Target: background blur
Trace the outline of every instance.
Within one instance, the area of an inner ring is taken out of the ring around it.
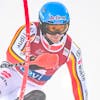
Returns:
[[[100,73],[100,62],[99,64],[100,56],[100,38],[99,40],[100,34],[100,0],[54,0],[61,2],[66,5],[70,14],[71,21],[70,26],[68,33],[77,44],[78,44],[82,51],[83,60],[84,70],[86,74],[86,79],[89,96],[89,100],[100,100],[99,92],[100,88],[100,77],[99,79]],[[14,35],[17,30],[21,25],[25,24],[24,13],[23,4],[23,0],[0,0],[0,62],[6,59],[6,51]],[[74,100],[72,90],[70,78],[69,73],[67,69],[66,65],[64,65],[58,70],[50,81],[44,86],[44,90],[47,94],[47,100]],[[38,12],[43,4],[46,2],[51,1],[55,1],[53,0],[28,0],[29,6],[30,21],[38,21]]]

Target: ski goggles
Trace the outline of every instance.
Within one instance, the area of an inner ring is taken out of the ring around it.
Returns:
[[[46,29],[47,33],[52,35],[59,34],[65,34],[65,33],[68,29],[68,24],[46,24]]]

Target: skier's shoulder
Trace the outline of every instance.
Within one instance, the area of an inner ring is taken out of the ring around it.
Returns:
[[[38,29],[39,23],[37,22],[30,22],[30,35],[36,35],[38,31]],[[17,35],[18,36],[22,34],[25,34],[26,32],[26,28],[24,23],[23,25],[21,25],[18,29],[15,34],[15,37]]]
[[[31,22],[30,25],[30,34],[33,35],[37,35],[37,34],[39,30],[39,22]]]
[[[80,48],[76,42],[72,39],[70,35],[67,34],[66,45],[64,45],[68,48],[73,49],[77,49],[75,50],[79,49],[80,49]]]
[[[81,55],[81,49],[78,44],[79,43],[75,43],[77,42],[73,40],[72,39],[70,52],[77,58],[77,55]]]
[[[72,41],[71,37],[67,34],[67,40],[66,38],[65,49],[66,47],[69,51],[71,49]]]
[[[81,54],[81,49],[80,48],[77,44],[72,38],[71,36],[67,34],[67,37],[65,47],[69,52],[70,50],[70,53],[77,54],[77,51],[79,53],[80,52]]]
[[[30,27],[32,27],[32,26],[36,28],[39,26],[39,22],[30,22]],[[25,24],[24,24],[20,26],[19,25],[19,30],[21,28],[25,28]]]

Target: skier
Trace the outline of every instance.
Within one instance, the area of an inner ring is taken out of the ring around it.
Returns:
[[[27,92],[28,93],[33,90],[41,90],[41,88],[52,76],[65,62],[69,70],[72,82],[73,93],[74,95],[75,100],[87,100],[87,89],[85,83],[85,79],[82,62],[81,51],[80,49],[67,33],[70,23],[70,18],[69,13],[66,7],[62,4],[58,2],[48,2],[42,6],[39,12],[39,22],[34,22],[30,23],[31,48],[30,63],[28,76],[28,80],[26,88]],[[0,84],[1,82],[0,89],[1,95],[9,94],[12,95],[11,93],[20,89],[23,75],[24,71],[24,67],[25,66],[21,65],[13,68],[6,68],[1,70],[0,73]],[[11,43],[8,48],[7,53],[7,58],[8,62],[13,63],[19,63],[19,62],[23,63],[25,60],[25,47],[26,43],[25,36],[25,24],[18,29],[18,30],[13,38]],[[37,100],[43,100],[41,99],[36,99]],[[31,99],[31,100],[35,100],[35,99]],[[18,94],[16,97],[17,98]]]

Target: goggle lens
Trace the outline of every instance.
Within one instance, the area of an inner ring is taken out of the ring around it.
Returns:
[[[66,32],[68,28],[68,24],[55,24],[57,25],[51,24],[47,24],[46,27],[48,33],[51,34],[58,34],[56,33],[60,34],[64,34]]]

